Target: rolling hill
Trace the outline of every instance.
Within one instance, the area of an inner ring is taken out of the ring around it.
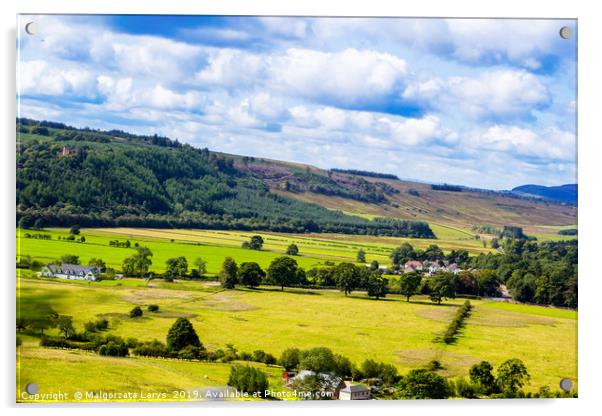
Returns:
[[[513,192],[525,195],[541,198],[547,200],[560,202],[577,205],[578,195],[578,184],[569,184],[558,186],[553,186],[549,187],[538,185],[529,184],[513,188]]]
[[[460,192],[416,182],[398,180],[393,176],[360,171],[326,170],[304,164],[225,154],[197,148],[160,136],[139,136],[119,131],[103,131],[74,128],[58,123],[18,119],[17,184],[17,218],[23,223],[62,226],[78,223],[83,226],[118,226],[168,228],[198,228],[262,230],[285,232],[329,232],[416,237],[434,237],[427,222],[463,227],[482,224],[501,225],[517,225],[534,229],[543,225],[571,225],[576,223],[577,207],[506,193],[462,188]]]

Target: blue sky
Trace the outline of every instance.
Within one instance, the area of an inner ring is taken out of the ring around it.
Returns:
[[[379,171],[428,182],[446,182],[493,189],[507,189],[526,183],[553,185],[576,182],[576,35],[566,41],[559,36],[559,28],[567,25],[576,33],[575,20],[526,20],[252,17],[188,16],[20,16],[18,83],[20,116],[58,121],[77,126],[165,135],[193,145],[232,153],[309,163],[324,168],[343,168]],[[36,36],[26,35],[22,27],[31,20],[39,25]]]

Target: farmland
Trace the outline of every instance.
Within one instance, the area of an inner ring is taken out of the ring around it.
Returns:
[[[109,333],[142,340],[163,339],[169,327],[177,317],[187,317],[194,325],[204,345],[209,349],[225,348],[230,342],[240,351],[264,350],[278,356],[287,347],[306,348],[324,345],[348,357],[357,364],[369,357],[393,364],[403,373],[422,366],[436,358],[445,366],[439,373],[447,377],[467,376],[467,368],[481,360],[487,360],[496,365],[509,358],[522,358],[531,373],[531,381],[525,390],[534,391],[545,384],[555,389],[560,378],[568,377],[576,381],[576,311],[474,300],[474,311],[457,343],[450,346],[433,341],[444,330],[461,300],[453,300],[438,306],[419,296],[409,303],[394,294],[381,301],[370,300],[361,292],[345,298],[339,291],[288,289],[283,292],[271,288],[224,290],[207,282],[149,283],[135,279],[100,282],[71,282],[20,278],[19,297],[21,311],[27,313],[47,307],[61,314],[73,316],[75,328],[81,328],[85,322],[104,317],[110,320]],[[103,377],[105,390],[116,390],[124,386],[135,386],[149,392],[204,385],[224,385],[226,380],[226,365],[217,363],[186,363],[175,360],[100,357],[91,353],[49,350],[37,346],[34,338],[28,338],[23,343],[20,370],[23,384],[33,380],[44,385],[60,385],[66,392],[82,386],[95,390],[100,387],[93,377],[73,376],[76,382],[66,383],[65,370],[70,374],[83,366],[93,374],[106,367]],[[130,319],[126,313],[135,305],[146,305],[151,303],[160,305],[160,312],[146,313],[142,319]],[[275,367],[269,367],[271,388],[281,388]]]
[[[294,243],[298,245],[301,255],[295,258],[301,267],[308,268],[321,264],[328,260],[336,262],[345,261],[355,261],[357,251],[361,249],[366,252],[368,261],[376,260],[385,266],[390,263],[389,254],[391,250],[406,241],[418,248],[425,248],[431,244],[437,244],[445,251],[463,248],[474,254],[490,251],[468,231],[437,225],[431,225],[439,240],[330,234],[287,234],[256,232],[205,230],[167,230],[138,228],[82,229],[81,233],[86,239],[85,243],[57,239],[69,235],[69,229],[53,228],[42,232],[50,235],[53,239],[45,240],[22,237],[25,231],[17,229],[17,245],[19,255],[29,255],[46,264],[66,254],[78,254],[83,263],[94,257],[101,257],[109,267],[121,268],[122,260],[135,252],[134,248],[113,247],[109,245],[110,240],[130,241],[132,245],[136,242],[151,249],[154,255],[152,270],[159,273],[164,271],[166,260],[171,257],[186,256],[190,264],[196,257],[201,257],[208,262],[208,274],[214,274],[218,272],[225,257],[232,256],[237,262],[254,261],[264,268],[275,258],[284,254],[288,245]],[[241,248],[241,244],[255,234],[263,236],[265,243],[262,251],[254,251]]]

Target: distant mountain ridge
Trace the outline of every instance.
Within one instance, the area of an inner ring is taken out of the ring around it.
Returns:
[[[568,184],[557,186],[550,186],[550,187],[532,184],[528,184],[513,188],[512,191],[517,193],[531,195],[536,197],[540,197],[544,199],[561,202],[577,205],[578,201],[578,184]]]

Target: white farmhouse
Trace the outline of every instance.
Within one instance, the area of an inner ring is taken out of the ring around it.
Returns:
[[[339,400],[368,400],[371,398],[370,393],[370,389],[364,385],[358,384],[353,384],[346,381],[344,388],[340,390],[339,395]]]
[[[44,267],[39,275],[46,277],[60,278],[74,280],[80,280],[97,281],[100,271],[97,267],[76,265],[72,264],[64,264],[58,265],[54,264],[50,264]]]

